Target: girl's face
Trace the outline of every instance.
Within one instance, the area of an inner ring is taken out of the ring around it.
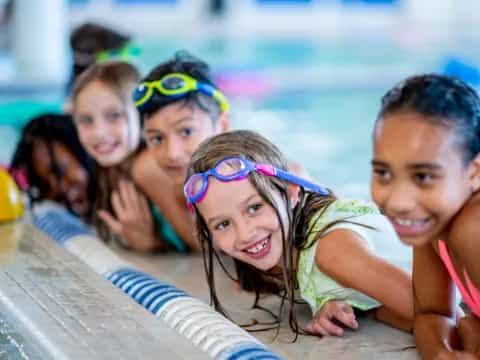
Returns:
[[[48,190],[45,197],[62,203],[78,215],[81,216],[86,215],[89,209],[88,186],[89,180],[87,171],[67,147],[61,143],[55,141],[51,144],[54,159],[50,155],[46,143],[42,141],[35,141],[33,149],[32,158],[35,172],[48,186]],[[59,171],[56,175],[54,168],[54,160]]]
[[[98,80],[92,82],[83,88],[77,96],[75,100],[74,109],[74,116],[80,140],[87,152],[102,166],[107,167],[116,165],[123,161],[138,146],[140,134],[139,133],[139,116],[130,100],[126,99],[120,99],[114,91],[108,86]]]
[[[465,165],[454,131],[439,125],[434,125],[421,115],[414,112],[402,112],[388,115],[378,121],[374,131],[374,139],[373,171],[371,183],[371,191],[373,199],[390,219],[400,237],[405,243],[415,246],[420,246],[446,235],[444,231],[452,218],[472,194],[473,185],[478,177],[478,169],[474,162]]]
[[[281,225],[273,208],[265,202],[248,179],[237,181],[225,182],[219,181],[213,177],[209,177],[208,190],[203,200],[196,206],[205,220],[213,240],[214,246],[222,250],[230,256],[264,271],[272,268],[280,263],[282,252],[282,238]],[[288,228],[286,205],[278,193],[273,193],[277,208],[281,210],[281,217],[286,229]]]
[[[154,157],[156,162],[173,181],[177,185],[182,186],[187,172],[188,165],[193,153],[202,141],[227,129],[227,119],[223,113],[215,125],[209,115],[195,106],[191,107],[187,106],[182,102],[176,102],[162,108],[144,120],[144,135],[147,145]]]

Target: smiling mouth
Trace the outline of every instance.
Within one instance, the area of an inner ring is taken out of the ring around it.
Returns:
[[[264,257],[270,252],[271,244],[271,233],[269,236],[255,243],[248,247],[243,250],[249,257],[256,259],[260,259]]]
[[[85,202],[81,202],[80,201],[76,202],[70,203],[70,206],[73,211],[78,215],[82,216],[83,215],[87,212],[88,208],[88,204]]]
[[[395,217],[389,217],[390,220],[395,229],[400,236],[411,236],[420,235],[430,228],[431,218],[419,219],[411,219]]]
[[[74,212],[81,215],[82,214],[88,209],[88,201],[85,195],[83,195],[81,190],[77,188],[73,187],[66,195],[66,200],[71,208]]]
[[[104,155],[112,153],[116,148],[117,148],[118,144],[116,141],[115,143],[109,144],[98,144],[94,146],[94,150],[99,154]]]

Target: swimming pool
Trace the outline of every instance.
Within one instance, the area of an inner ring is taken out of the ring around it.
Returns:
[[[368,197],[371,152],[370,135],[383,93],[397,81],[416,72],[439,71],[446,50],[433,47],[410,48],[385,39],[373,40],[369,38],[330,41],[300,38],[278,39],[232,39],[212,38],[197,40],[181,40],[160,42],[146,40],[142,45],[144,52],[142,67],[149,69],[163,59],[172,55],[176,49],[186,49],[210,62],[217,72],[220,84],[232,100],[232,119],[234,128],[247,128],[256,130],[273,140],[288,157],[302,164],[315,179],[342,195],[356,197]]]
[[[143,50],[138,66],[145,72],[174,54],[177,49],[187,49],[212,64],[220,82],[231,99],[232,119],[233,127],[255,129],[275,142],[288,157],[302,164],[316,181],[326,184],[341,195],[367,197],[370,168],[370,135],[382,94],[393,84],[404,77],[418,72],[438,71],[445,49],[419,48],[410,49],[384,39],[374,40],[368,39],[325,41],[301,38],[279,39],[229,39],[214,37],[207,39],[140,39],[139,44]],[[10,127],[1,127],[0,162],[7,162],[15,145],[15,135]],[[0,94],[0,100],[17,100],[26,98],[19,95],[9,96]],[[45,100],[45,95],[36,94],[32,99]],[[58,105],[62,99],[54,99]]]
[[[304,165],[315,179],[326,184],[343,196],[368,197],[370,146],[370,134],[379,106],[380,97],[393,83],[415,72],[438,71],[443,53],[439,51],[421,53],[396,46],[388,42],[347,42],[325,43],[311,40],[299,39],[285,41],[275,40],[245,40],[205,39],[201,41],[191,40],[166,41],[146,40],[141,42],[144,52],[140,63],[144,71],[171,56],[176,49],[184,48],[205,59],[212,64],[232,100],[232,113],[233,127],[254,129],[269,137],[291,158]],[[11,126],[0,126],[0,160],[9,158],[18,132]],[[31,100],[46,101],[46,107],[50,110],[61,103],[61,98],[30,97],[10,95],[7,100]],[[0,344],[8,344],[9,338],[4,337],[7,331],[0,321]],[[179,278],[186,282],[193,280],[184,273],[192,273],[197,270],[182,271]],[[407,335],[394,333],[394,338],[403,344]],[[243,82],[241,87],[231,86],[234,80]],[[189,266],[192,261],[189,257],[183,265]],[[202,266],[197,262],[195,267],[186,269],[198,269]],[[338,343],[344,352],[345,343]],[[158,264],[152,262],[152,267],[159,268]],[[8,122],[0,117],[0,124]],[[166,269],[173,270],[169,262]],[[390,339],[383,341],[390,346]],[[377,329],[377,335],[385,333]],[[0,96],[0,101],[8,98]],[[365,351],[370,346],[363,346]]]

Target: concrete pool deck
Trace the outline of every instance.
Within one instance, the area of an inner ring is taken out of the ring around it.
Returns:
[[[59,247],[55,242],[28,225],[8,225],[0,225],[0,321],[0,360],[5,349],[19,358],[44,359],[111,359],[149,359],[158,357],[172,359],[202,359],[206,357],[189,343],[110,284],[79,260]],[[278,336],[274,340],[275,330],[251,333],[284,359],[418,359],[410,334],[391,328],[369,318],[361,318],[359,331],[347,331],[343,338],[320,338],[309,336],[301,336],[292,344],[293,335],[287,323],[282,325]],[[209,297],[204,275],[201,255],[145,255],[126,251],[122,249],[114,249],[117,254],[141,270],[150,274],[158,279],[183,289],[195,297],[207,303]],[[240,324],[250,323],[254,319],[261,321],[272,320],[264,311],[250,310],[253,300],[252,295],[237,289],[231,281],[218,270],[217,286],[222,302],[234,321]],[[261,304],[275,312],[280,301],[275,296],[262,299]],[[300,305],[298,311],[300,324],[305,324],[310,317],[310,312],[306,305]],[[113,356],[117,350],[123,356]]]
[[[143,309],[87,266],[82,261],[61,248],[51,239],[30,225],[20,224],[0,224],[0,359],[53,359],[57,360],[70,359],[106,360],[115,359],[209,359],[208,355],[199,351],[186,339],[178,335],[175,331]]]
[[[414,346],[413,335],[394,329],[370,318],[360,318],[360,329],[356,331],[347,331],[342,338],[335,337],[321,338],[310,336],[299,336],[296,342],[292,344],[293,334],[287,323],[283,323],[279,334],[274,340],[275,330],[271,330],[251,333],[271,349],[286,359],[299,360],[327,359],[350,360],[356,359],[363,360],[386,359],[393,360],[420,359]],[[193,296],[208,303],[209,299],[209,294],[205,279],[201,255],[147,255],[134,253],[121,249],[115,249],[116,253],[129,262],[146,272],[161,280],[172,284],[188,292]],[[260,321],[265,320],[272,320],[264,312],[257,310],[250,310],[253,300],[253,296],[243,291],[238,290],[217,266],[217,292],[220,296],[223,304],[231,316],[238,324],[249,323],[254,318]],[[305,305],[300,305],[298,319],[301,325],[305,324],[311,316],[309,308]],[[261,304],[275,312],[280,301],[275,296],[263,300]]]

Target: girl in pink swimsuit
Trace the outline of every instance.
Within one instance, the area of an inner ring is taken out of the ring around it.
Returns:
[[[418,349],[424,359],[480,359],[480,140],[480,99],[473,89],[460,80],[441,75],[412,76],[393,88],[382,98],[382,106],[374,128],[373,141],[374,148],[371,190],[373,199],[390,219],[401,239],[413,247],[414,258],[413,279],[415,314],[414,331]],[[459,289],[463,299],[470,309],[470,314],[455,322],[455,283]]]

